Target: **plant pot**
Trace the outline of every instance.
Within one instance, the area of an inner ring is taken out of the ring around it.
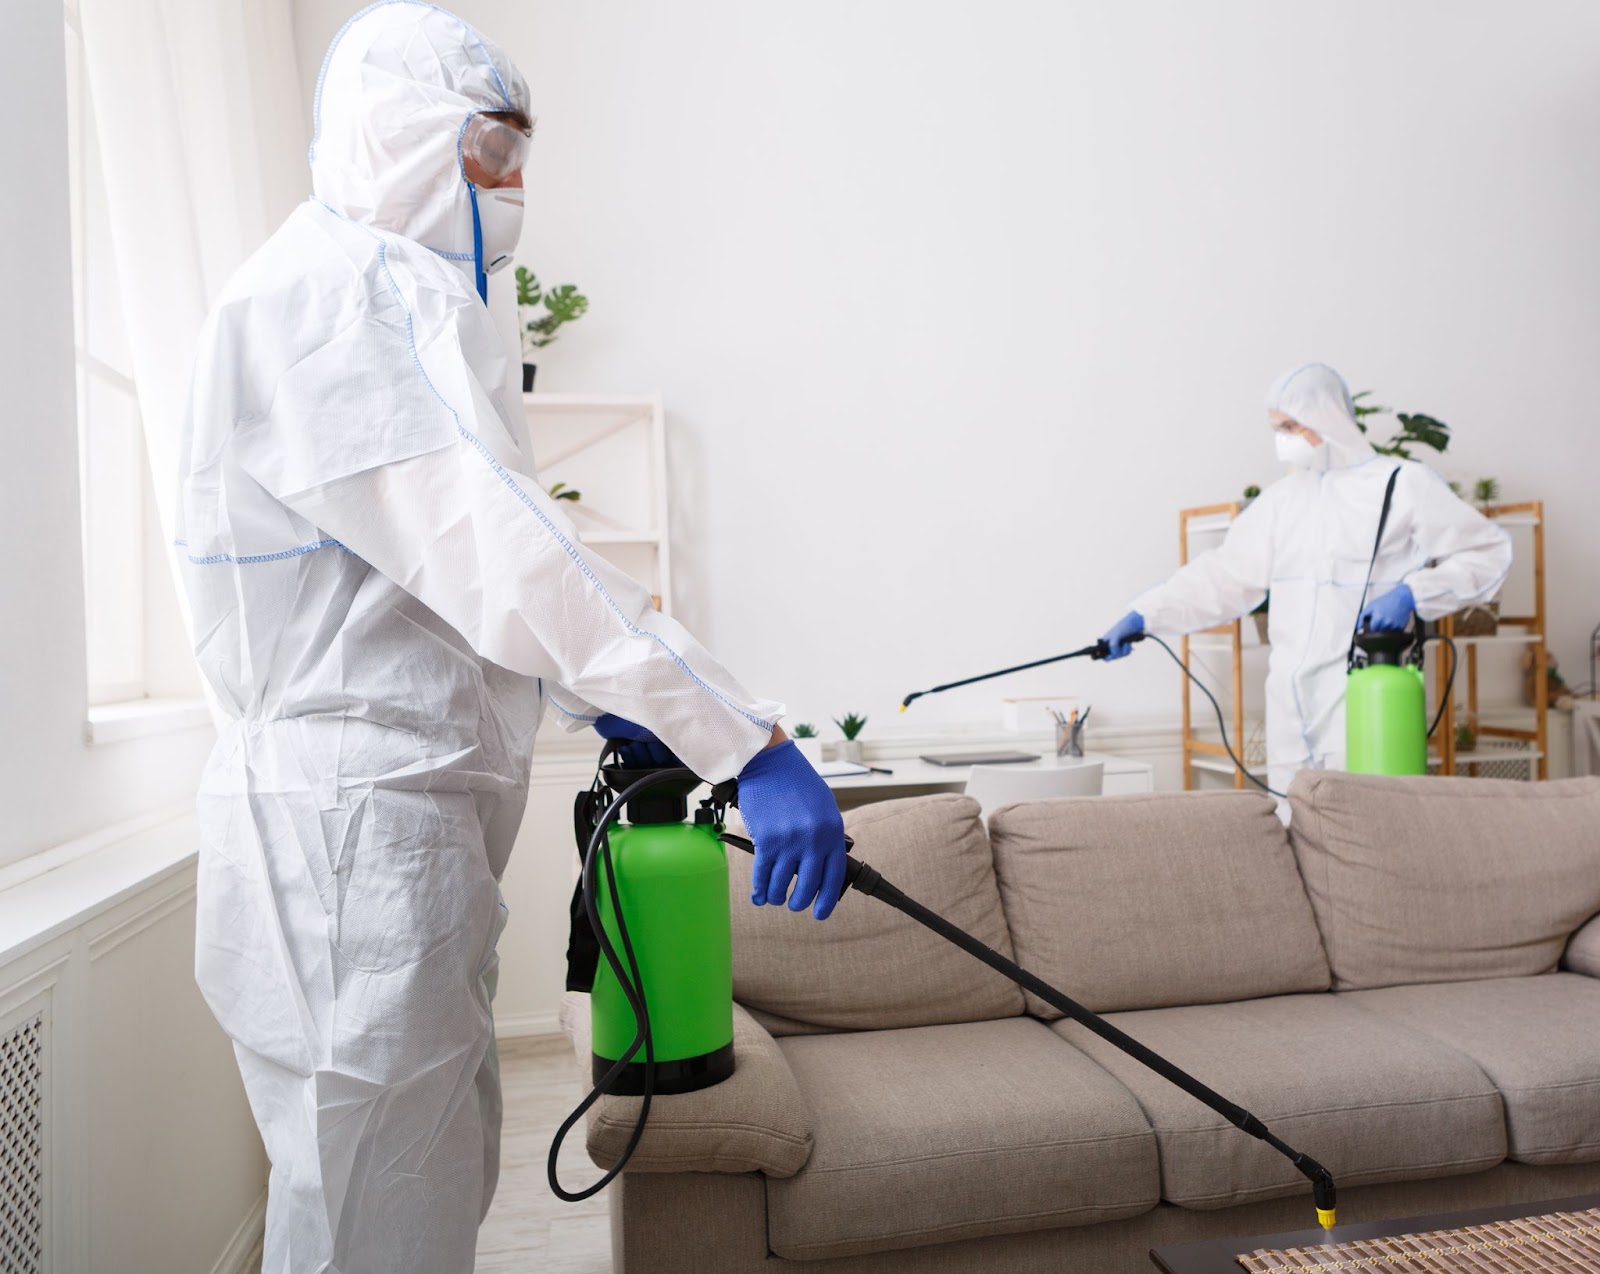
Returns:
[[[1254,612],[1251,617],[1253,620],[1260,644],[1264,646],[1269,644],[1269,612]]]
[[[815,767],[820,766],[823,761],[823,746],[821,738],[813,737],[798,737],[793,740],[798,751]]]
[[[836,744],[836,759],[861,765],[863,756],[863,743],[858,739],[856,740],[843,740]]]
[[[527,393],[533,392],[536,372],[536,363],[522,362],[522,392]]]

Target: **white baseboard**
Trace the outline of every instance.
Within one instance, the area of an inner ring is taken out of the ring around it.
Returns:
[[[557,1036],[562,1034],[557,1011],[514,1014],[495,1014],[495,1036],[499,1040]]]
[[[267,1194],[264,1189],[213,1267],[212,1274],[258,1274],[260,1269],[267,1202]]]

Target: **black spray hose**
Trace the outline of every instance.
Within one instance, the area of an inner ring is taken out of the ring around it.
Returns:
[[[1212,1109],[1234,1126],[1272,1146],[1311,1181],[1319,1223],[1325,1228],[1333,1228],[1336,1218],[1336,1188],[1331,1173],[1313,1158],[1297,1151],[1275,1136],[1258,1117],[1220,1094],[1013,961],[903,893],[869,865],[849,855],[845,886],[886,903],[965,951],[1091,1031]],[[725,833],[720,839],[752,854],[755,846],[746,838]]]
[[[1459,656],[1453,638],[1438,633],[1437,639],[1446,643],[1450,651],[1449,671],[1435,717],[1427,732],[1427,738],[1431,739],[1438,728],[1452,694]]]
[[[551,1143],[547,1164],[547,1179],[554,1194],[565,1202],[580,1202],[595,1195],[619,1175],[636,1150],[644,1132],[654,1093],[655,1063],[652,1035],[642,978],[625,921],[613,869],[607,828],[627,802],[655,784],[694,776],[686,767],[652,771],[627,787],[604,809],[590,838],[584,860],[583,897],[585,911],[600,948],[635,1016],[636,1036],[625,1051],[560,1126]],[[574,1193],[559,1184],[557,1166],[559,1151],[568,1133],[626,1068],[642,1048],[646,1057],[641,1106],[630,1139],[614,1165],[595,1184]],[[597,904],[597,868],[603,864],[607,889],[623,950],[620,958],[602,923]]]
[[[1240,773],[1258,788],[1275,798],[1286,800],[1287,796],[1273,788],[1251,771],[1235,752],[1228,737],[1224,714],[1215,696],[1163,639],[1150,633],[1139,633],[1128,638],[1131,643],[1149,638],[1162,648],[1189,680],[1209,701],[1216,716],[1223,748]],[[907,695],[900,706],[902,713],[918,698],[1074,658],[1087,657],[1099,661],[1109,657],[1110,647],[1103,639],[1093,645],[1070,652],[964,679]],[[1431,739],[1438,728],[1453,689],[1458,658],[1454,641],[1440,634],[1437,638],[1450,646],[1450,669],[1436,715],[1426,736]]]
[[[1092,645],[1074,651],[971,677],[907,695],[900,706],[902,713],[918,698],[1070,659],[1085,657],[1098,661],[1107,659],[1111,651],[1109,644],[1102,638]],[[1162,647],[1189,679],[1209,700],[1216,714],[1223,746],[1240,773],[1265,792],[1279,799],[1288,799],[1250,771],[1235,753],[1229,741],[1222,711],[1216,698],[1161,638],[1142,632],[1128,637],[1129,643],[1143,641],[1148,637]]]
[[[1164,650],[1194,686],[1198,688],[1210,703],[1217,718],[1222,745],[1240,773],[1263,791],[1280,800],[1288,800],[1286,795],[1272,788],[1250,770],[1234,751],[1228,737],[1224,715],[1219,703],[1211,691],[1186,665],[1164,640],[1152,634],[1146,634]]]

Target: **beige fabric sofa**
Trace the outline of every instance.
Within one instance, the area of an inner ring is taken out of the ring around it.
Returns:
[[[846,818],[859,855],[908,893],[983,938],[1266,1120],[1277,1134],[1326,1163],[1340,1183],[1340,1220],[1355,1221],[1600,1191],[1600,778],[1543,784],[1305,774],[1293,785],[1293,834],[1284,832],[1267,798],[1245,793],[1149,795],[1026,803],[994,812],[986,829],[972,800],[951,795],[866,806]],[[1145,1271],[1154,1245],[1314,1224],[1307,1183],[1275,1153],[964,954],[877,901],[848,894],[829,923],[747,904],[748,859],[732,854],[738,1073],[715,1089],[656,1100],[648,1135],[610,1197],[616,1268],[629,1274]],[[631,1130],[637,1099],[608,1098],[593,1111],[587,1135],[591,1158],[608,1167]],[[570,996],[563,1018],[587,1072],[587,998]]]

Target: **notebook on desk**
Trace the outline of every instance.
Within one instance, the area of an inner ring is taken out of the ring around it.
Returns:
[[[942,755],[923,755],[919,759],[932,765],[944,767],[966,767],[982,765],[1025,763],[1040,760],[1040,754],[1017,752],[974,752]]]
[[[870,768],[864,765],[846,761],[824,761],[814,765],[818,773],[822,778],[832,778],[861,775],[871,772]]]

